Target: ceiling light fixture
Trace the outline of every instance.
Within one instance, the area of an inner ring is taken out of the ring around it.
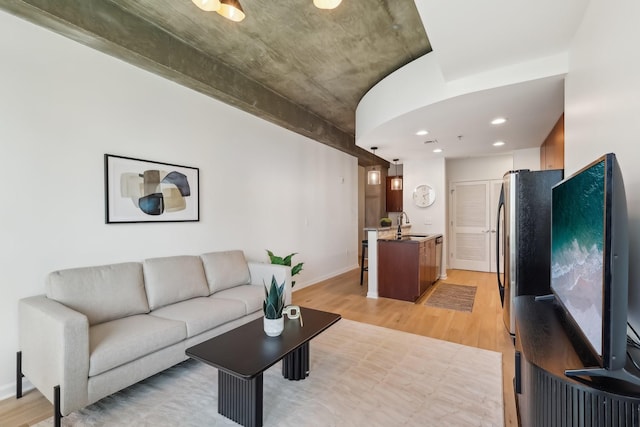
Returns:
[[[195,5],[201,9],[205,11],[217,11],[220,9],[221,5],[220,0],[192,0]]]
[[[435,153],[441,153],[443,150],[439,148],[437,148],[432,151]]]
[[[342,0],[313,0],[314,5],[318,8],[321,9],[332,9],[336,8],[340,4]]]
[[[374,165],[372,169],[368,171],[367,176],[367,181],[368,185],[379,185],[381,182],[381,174],[376,165]],[[378,147],[373,146],[375,147],[371,147],[371,149],[375,157],[375,151],[376,151]]]
[[[429,132],[426,130],[420,130],[416,132],[416,135],[421,136],[427,135]]]
[[[499,125],[504,123],[508,120],[506,118],[502,117],[498,117],[491,121],[492,126],[493,125]]]
[[[391,179],[391,190],[402,190],[402,184],[403,186],[402,180],[403,182],[402,177],[398,176],[397,171],[397,163],[399,159],[393,159],[395,168],[394,169],[394,178]]]
[[[505,145],[505,142],[503,141],[497,141],[493,143],[494,144],[492,145],[497,147]]]
[[[228,19],[235,22],[240,22],[245,18],[245,14],[241,5],[238,0],[220,0],[219,2],[221,3],[220,7],[217,11],[219,14]]]

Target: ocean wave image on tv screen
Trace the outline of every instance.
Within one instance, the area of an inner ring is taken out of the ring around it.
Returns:
[[[554,291],[584,333],[591,344],[598,354],[602,355],[602,298],[604,219],[604,162],[599,162],[554,189],[553,194],[551,278]]]

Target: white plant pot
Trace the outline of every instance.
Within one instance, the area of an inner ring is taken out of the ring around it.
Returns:
[[[263,318],[264,322],[264,330],[267,335],[272,337],[279,336],[282,332],[284,328],[284,316],[279,317],[281,318],[275,319],[269,319],[265,317]]]

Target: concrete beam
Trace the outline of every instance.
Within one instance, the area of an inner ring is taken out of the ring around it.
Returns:
[[[354,135],[343,131],[327,121],[225,64],[221,61],[206,54],[147,21],[124,10],[106,0],[0,0],[1,9],[91,47],[188,87],[297,133],[356,157],[360,166],[371,166],[375,164],[388,167],[389,163],[356,146]]]

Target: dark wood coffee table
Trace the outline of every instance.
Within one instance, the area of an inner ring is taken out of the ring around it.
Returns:
[[[299,319],[285,319],[285,329],[279,337],[269,337],[264,333],[262,317],[230,331],[205,341],[186,350],[187,356],[208,364],[218,369],[218,412],[243,426],[260,427],[263,421],[263,372],[282,359],[282,373],[285,378],[292,380],[304,380],[309,374],[309,341],[342,318],[340,315],[332,313],[301,307],[304,326],[300,325]]]

